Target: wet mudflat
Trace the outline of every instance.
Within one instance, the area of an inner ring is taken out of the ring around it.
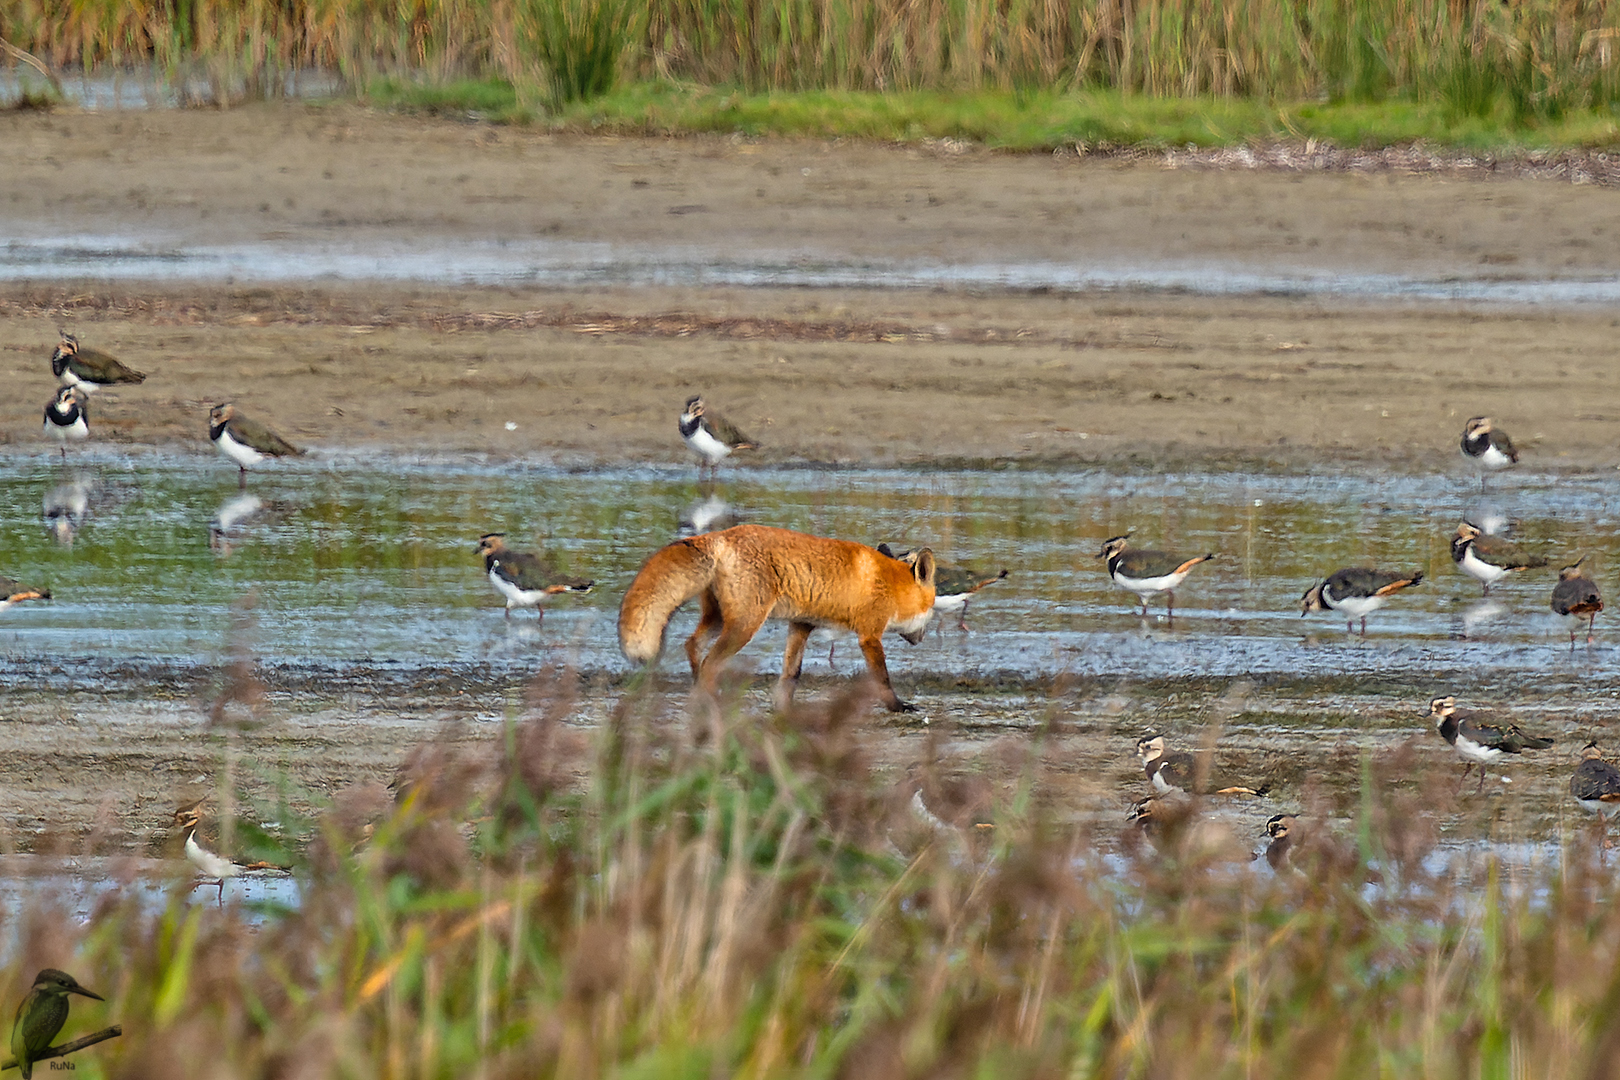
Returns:
[[[1455,759],[1417,714],[1431,696],[1453,691],[1475,706],[1503,706],[1559,744],[1507,769],[1517,782],[1482,800],[1440,783],[1435,797],[1456,801],[1459,836],[1476,836],[1481,813],[1508,837],[1546,838],[1576,813],[1563,788],[1580,744],[1608,733],[1610,704],[1620,689],[1620,650],[1600,622],[1598,644],[1570,649],[1566,628],[1545,606],[1555,572],[1535,569],[1497,586],[1489,599],[1452,565],[1446,543],[1459,520],[1510,507],[1515,539],[1559,565],[1586,551],[1612,564],[1620,496],[1606,480],[1522,472],[1498,479],[1485,501],[1471,472],[1373,479],[1358,475],[1164,474],[1118,470],[910,470],[729,468],[719,485],[700,487],[691,468],[566,469],[384,455],[362,462],[320,455],[257,472],[245,497],[219,460],[173,453],[84,451],[66,466],[37,455],[0,458],[0,556],[18,577],[52,587],[55,599],[8,610],[0,635],[8,835],[22,850],[72,848],[95,820],[98,843],[142,852],[162,843],[171,807],[211,787],[229,747],[246,790],[309,806],[354,783],[386,783],[410,747],[427,738],[484,745],[529,708],[534,685],[562,680],[582,694],[573,722],[590,729],[627,690],[614,632],[617,601],[647,553],[690,529],[734,519],[934,549],[945,562],[1011,574],[971,602],[966,633],[946,618],[917,647],[889,638],[890,665],[900,692],[923,707],[927,724],[872,714],[872,752],[900,775],[930,747],[1005,779],[1038,741],[1060,782],[1049,796],[1060,810],[1113,830],[1142,786],[1133,739],[1158,728],[1189,748],[1218,733],[1221,767],[1270,779],[1275,794],[1237,811],[1250,826],[1310,800],[1346,812],[1355,805],[1366,754],[1403,755],[1415,784],[1455,779]],[[483,530],[506,530],[514,548],[543,548],[570,572],[597,580],[595,593],[506,618],[472,548]],[[1103,538],[1132,530],[1139,545],[1216,555],[1180,588],[1173,623],[1158,599],[1145,619],[1094,558]],[[1299,594],[1328,571],[1354,563],[1422,571],[1428,579],[1372,616],[1364,639],[1332,615],[1299,616]],[[804,700],[826,698],[863,669],[853,638],[817,632],[807,657]],[[784,633],[771,624],[734,663],[747,699],[764,707]],[[264,698],[222,728],[209,722],[234,657],[247,656]],[[679,645],[696,618],[688,608],[671,623],[660,685],[678,716],[686,681]],[[46,530],[45,507],[67,485],[90,493],[70,546]]]
[[[675,409],[699,390],[765,445],[714,491],[740,519],[857,539],[931,545],[947,562],[1012,573],[922,645],[888,644],[897,689],[925,709],[926,726],[871,714],[868,750],[897,777],[931,754],[1012,787],[1038,752],[1049,805],[1112,836],[1144,786],[1132,744],[1150,726],[1187,745],[1216,736],[1222,767],[1274,780],[1274,795],[1234,810],[1243,837],[1281,809],[1348,815],[1364,781],[1403,788],[1453,841],[1546,842],[1574,823],[1565,785],[1580,743],[1612,734],[1620,654],[1600,619],[1597,644],[1574,649],[1547,609],[1552,568],[1502,584],[1489,600],[1452,566],[1445,545],[1462,514],[1488,512],[1455,447],[1467,416],[1497,415],[1529,453],[1490,493],[1518,540],[1557,565],[1591,551],[1607,588],[1616,553],[1614,315],[1620,213],[1611,190],[1519,178],[1181,170],[1170,162],[1008,157],[951,148],[748,141],[585,139],[296,104],[234,111],[0,116],[15,153],[0,165],[8,240],[0,250],[0,370],[20,403],[0,417],[0,572],[52,587],[56,599],[0,614],[0,847],[27,852],[160,852],[174,806],[218,787],[228,765],[257,813],[387,781],[409,749],[428,737],[487,751],[508,723],[566,687],[580,734],[600,726],[627,692],[612,628],[621,590],[650,551],[714,512],[674,434]],[[66,464],[38,450],[39,408],[55,383],[45,362],[60,326],[152,375],[93,403],[94,442]],[[1557,738],[1478,796],[1458,793],[1456,762],[1417,711],[1444,690]],[[599,582],[593,595],[505,620],[472,549],[492,529]],[[1094,555],[1104,538],[1130,530],[1138,545],[1217,555],[1179,590],[1174,624],[1110,585]],[[1371,617],[1365,640],[1328,615],[1299,617],[1298,596],[1325,573],[1354,563],[1425,572],[1428,580]],[[254,475],[246,498],[204,439],[207,405],[232,398],[312,452]],[[824,701],[862,668],[852,640],[812,639],[801,697]],[[770,626],[735,664],[745,701],[763,706],[784,634]],[[682,730],[686,611],[670,627],[657,721]],[[70,547],[53,540],[43,515],[82,500],[87,508]]]

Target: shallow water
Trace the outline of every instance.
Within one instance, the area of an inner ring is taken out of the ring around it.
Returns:
[[[1219,296],[1261,295],[1567,306],[1620,302],[1620,277],[1602,274],[1552,278],[1465,272],[1432,277],[1252,267],[1239,262],[1152,265],[1047,263],[939,263],[838,258],[815,252],[767,251],[753,257],[681,247],[635,248],[601,242],[490,239],[485,241],[438,238],[423,242],[345,234],[341,238],[226,245],[204,243],[177,235],[56,235],[12,239],[0,246],[0,281],[79,279],[181,282],[393,281],[456,285],[574,287],[823,287],[905,289],[938,288],[1076,293],[1117,291]]]
[[[200,74],[162,77],[149,68],[87,74],[60,73],[62,95],[68,104],[92,111],[133,110],[216,104],[222,87],[234,101],[241,98],[247,86],[239,77],[219,84]],[[284,71],[274,89],[280,98],[313,99],[333,96],[343,88],[343,81],[336,73],[316,69]],[[50,87],[35,71],[21,64],[0,69],[0,104],[14,104],[24,93],[45,93]],[[258,88],[258,95],[263,96],[265,88]]]
[[[1620,493],[1608,479],[1515,474],[1495,481],[1491,501],[1514,520],[1514,537],[1552,562],[1497,586],[1490,600],[1449,561],[1448,540],[1463,512],[1480,513],[1473,476],[1148,475],[1111,471],[730,470],[716,494],[743,520],[865,541],[932,546],[943,562],[1012,573],[971,602],[965,634],[950,620],[915,648],[891,636],[890,664],[898,683],[1043,687],[1058,675],[1129,679],[1265,677],[1345,688],[1364,678],[1514,684],[1532,672],[1613,697],[1620,658],[1600,616],[1597,645],[1570,648],[1566,629],[1546,608],[1557,566],[1589,551],[1603,568],[1619,550]],[[675,537],[703,500],[692,467],[565,471],[533,464],[342,456],[280,464],[254,473],[244,502],[231,467],[210,457],[94,450],[66,469],[44,455],[0,457],[0,573],[54,589],[55,599],[0,612],[0,675],[15,685],[98,685],[218,662],[233,604],[253,596],[251,646],[269,668],[426,670],[460,666],[516,675],[564,658],[588,672],[626,672],[614,635],[617,600],[647,554]],[[543,544],[569,572],[598,581],[592,596],[557,600],[541,624],[530,610],[505,618],[473,549],[483,531],[506,531],[515,549]],[[1145,620],[1133,612],[1135,597],[1112,586],[1095,556],[1103,538],[1131,530],[1137,546],[1216,554],[1178,589],[1173,625],[1159,597]],[[1352,637],[1334,615],[1299,616],[1299,597],[1315,580],[1346,564],[1424,571],[1428,579],[1369,617],[1367,638]],[[47,528],[44,505],[79,494],[89,506],[71,546]],[[774,671],[784,631],[773,624],[743,654],[744,662]],[[690,604],[673,622],[664,665],[672,673],[695,614]],[[813,638],[807,674],[826,671],[826,631]],[[860,662],[851,637],[834,669],[846,673]]]

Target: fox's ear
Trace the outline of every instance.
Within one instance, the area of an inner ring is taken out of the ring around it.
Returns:
[[[930,549],[924,548],[914,553],[913,571],[915,579],[921,584],[928,587],[933,587],[936,567],[934,557]]]

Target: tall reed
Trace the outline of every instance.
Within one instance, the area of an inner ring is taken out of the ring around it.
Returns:
[[[1461,113],[1546,116],[1620,101],[1620,2],[1610,0],[1186,0],[443,0],[400,4],[373,0],[17,0],[0,10],[0,35],[60,66],[152,62],[169,71],[196,69],[268,89],[279,72],[316,65],[359,79],[382,73],[434,78],[491,76],[519,82],[546,79],[562,97],[598,93],[620,72],[762,89],[934,89],[1103,87],[1150,94],[1375,100],[1390,95],[1442,101]]]

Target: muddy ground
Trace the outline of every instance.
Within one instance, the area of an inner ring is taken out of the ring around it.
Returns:
[[[46,362],[60,326],[152,375],[144,385],[97,397],[92,417],[97,439],[206,451],[206,406],[230,398],[294,439],[336,456],[369,446],[583,463],[684,460],[674,421],[685,396],[698,392],[763,443],[762,460],[873,463],[1024,459],[1141,467],[1454,468],[1463,420],[1488,412],[1527,447],[1530,469],[1614,469],[1620,411],[1620,314],[1606,306],[1560,308],[1294,296],[1215,297],[1169,293],[1040,294],[967,290],[473,287],[317,282],[272,285],[51,280],[0,284],[0,374],[14,404],[0,415],[0,436],[17,453],[36,452],[40,409],[55,384]],[[795,253],[804,257],[1094,265],[1200,264],[1214,274],[1251,272],[1517,279],[1611,277],[1620,272],[1620,193],[1609,187],[1467,173],[1218,171],[1165,168],[1163,161],[1000,155],[968,149],[725,139],[594,139],[379,114],[354,106],[275,105],[214,112],[0,115],[0,216],[12,238],[131,235],[223,244],[545,239],[616,247]],[[113,847],[148,849],[164,831],[167,806],[217,781],[221,744],[198,733],[199,706],[18,697],[11,748],[0,757],[5,843],[28,850],[38,835],[70,847],[95,833]],[[291,739],[277,750],[299,789],[319,795],[388,777],[410,744],[461,706],[425,701],[415,723],[390,726],[387,702],[312,698],[279,701]],[[1108,745],[1102,776],[1130,774],[1128,747]],[[503,712],[499,696],[482,704],[485,722]]]
[[[681,460],[673,416],[695,391],[764,443],[764,460],[870,462],[1020,458],[1199,462],[1203,458],[1312,467],[1346,458],[1418,468],[1449,464],[1466,417],[1496,414],[1542,467],[1611,465],[1620,400],[1618,313],[1606,306],[1564,309],[1295,297],[1215,298],[1159,294],[1044,295],[926,290],[567,289],[188,282],[164,287],[55,281],[0,286],[0,373],[27,406],[6,410],[0,436],[29,447],[53,382],[45,362],[60,325],[154,376],[95,412],[99,438],[204,448],[206,403],[232,397],[302,442],[334,448],[370,444],[582,461]],[[0,209],[13,236],[158,236],[185,242],[383,245],[391,238],[452,242],[514,238],[719,254],[786,251],[835,258],[1092,265],[1208,265],[1211,273],[1391,274],[1467,278],[1613,277],[1620,272],[1620,191],[1593,185],[1470,175],[1169,169],[1154,160],[1132,162],[812,142],[559,137],[479,124],[392,117],[349,106],[282,105],[215,112],[1,116]]]

